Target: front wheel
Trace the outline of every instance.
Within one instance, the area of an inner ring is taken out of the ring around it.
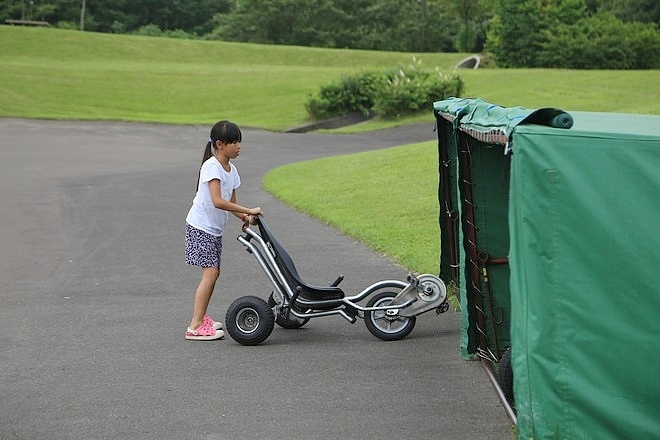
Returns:
[[[416,317],[401,317],[395,308],[390,310],[385,310],[365,311],[364,316],[365,324],[368,330],[375,336],[386,341],[400,340],[407,336],[413,330],[416,321]],[[397,294],[393,292],[382,292],[373,296],[367,303],[367,307],[376,307],[387,306],[393,301]]]
[[[274,327],[275,317],[267,302],[260,298],[255,296],[244,296],[234,301],[228,309],[225,319],[225,325],[226,329],[232,338],[237,342],[243,345],[256,345],[264,341],[271,333]]]

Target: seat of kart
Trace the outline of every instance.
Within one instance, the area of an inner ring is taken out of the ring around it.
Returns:
[[[292,290],[296,291],[297,287],[301,288],[299,296],[307,300],[316,301],[329,301],[342,299],[345,295],[341,288],[333,286],[317,286],[308,284],[302,280],[291,257],[284,248],[277,240],[262,217],[259,217],[259,231],[262,238],[266,243],[270,245],[275,255],[275,259],[280,269],[290,285]]]

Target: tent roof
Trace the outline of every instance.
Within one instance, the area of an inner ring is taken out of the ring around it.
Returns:
[[[450,98],[434,103],[434,109],[438,115],[453,123],[454,127],[484,142],[508,145],[514,130],[533,131],[538,130],[547,131],[540,127],[550,127],[554,130],[546,132],[558,135],[562,132],[556,128],[569,129],[570,136],[589,135],[601,135],[609,137],[643,138],[660,139],[660,116],[652,115],[640,115],[613,113],[581,112],[568,112],[555,108],[529,109],[521,107],[505,108],[479,99]]]

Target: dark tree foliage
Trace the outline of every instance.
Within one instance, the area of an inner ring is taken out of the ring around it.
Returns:
[[[608,13],[598,13],[578,21],[568,26],[563,26],[546,36],[542,51],[538,57],[539,65],[545,67],[565,67],[583,69],[655,69],[660,68],[660,39],[650,26],[637,22],[625,23]]]
[[[42,20],[59,27],[79,28],[83,3],[85,3],[84,30],[90,31],[214,39],[230,41],[324,47],[418,52],[487,51],[494,54],[497,64],[503,67],[647,68],[658,66],[658,48],[660,17],[660,0],[139,0],[0,0],[0,19]]]
[[[168,1],[150,0],[85,0],[85,30],[93,31],[130,33],[146,25],[152,24],[163,30],[181,29],[193,35],[203,35],[213,30],[213,16],[218,13],[228,12],[233,6],[234,2],[230,0],[172,0]],[[51,24],[77,28],[80,20],[82,4],[82,0],[0,0],[0,17],[3,21],[9,18],[31,20],[45,20]]]
[[[449,14],[445,5],[449,1],[417,0],[289,0],[251,0],[238,2],[236,8],[229,13],[216,15],[217,26],[213,34],[215,38],[234,41],[344,48],[409,51],[451,51],[458,21]]]
[[[660,26],[660,1],[656,0],[601,0],[597,11],[604,12],[609,12],[624,22],[632,22],[653,23]]]
[[[544,32],[549,26],[547,18],[540,14],[541,10],[536,6],[539,2],[535,0],[500,0],[498,11],[489,36],[490,48],[496,55],[498,64],[503,67],[530,66],[537,63],[536,59],[541,49],[542,44],[539,40],[538,35]]]
[[[660,33],[656,23],[626,22],[608,10],[608,2],[591,0],[499,0],[496,14],[491,24],[488,42],[488,47],[496,57],[498,65],[505,67],[541,67],[595,69],[647,69],[660,67]],[[642,0],[621,3],[642,5]],[[616,3],[619,11],[629,10]]]

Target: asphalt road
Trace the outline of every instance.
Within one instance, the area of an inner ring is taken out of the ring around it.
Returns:
[[[184,218],[192,198],[203,146],[211,127],[101,122],[70,122],[0,119],[0,439],[284,439],[512,439],[513,431],[481,364],[459,358],[460,321],[457,313],[421,315],[412,334],[402,341],[387,343],[374,338],[359,320],[353,325],[338,317],[315,319],[299,330],[276,329],[260,347],[244,347],[231,340],[198,343],[183,339],[200,271],[183,263]],[[296,261],[300,274],[311,283],[323,284],[344,273],[343,289],[351,294],[382,278],[405,279],[406,270],[335,230],[290,209],[260,189],[265,171],[289,162],[435,139],[432,123],[413,127],[356,135],[280,134],[245,128],[241,156],[236,160],[243,182],[238,196],[241,204],[262,206],[275,233]],[[234,239],[241,231],[236,220],[225,238],[222,274],[209,310],[219,320],[232,300],[245,294],[269,295],[268,281],[252,256]]]

